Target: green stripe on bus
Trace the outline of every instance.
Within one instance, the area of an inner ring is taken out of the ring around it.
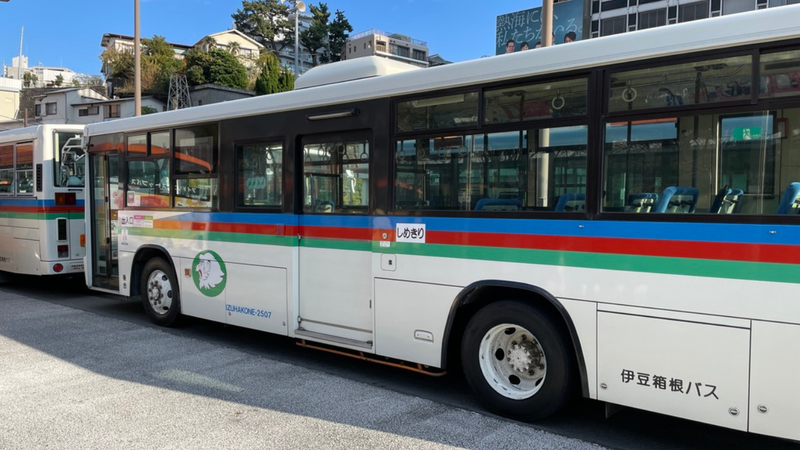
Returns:
[[[779,282],[800,283],[797,266],[789,264],[767,263],[699,259],[596,253],[480,247],[460,246],[436,244],[417,244],[393,243],[391,248],[372,247],[377,251],[384,253],[405,254],[411,255],[521,263],[651,273]]]
[[[390,248],[380,247],[378,242],[312,238],[304,238],[298,243],[301,247],[400,254],[436,257],[545,265],[662,274],[794,283],[800,283],[797,266],[789,264],[765,263],[615,254],[503,248],[436,244],[417,244],[392,242]],[[175,239],[203,240],[207,241],[284,246],[298,245],[297,236],[282,236],[185,230],[136,228],[130,227],[126,229],[130,235]]]

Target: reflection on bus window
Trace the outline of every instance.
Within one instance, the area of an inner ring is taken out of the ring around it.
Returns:
[[[14,161],[13,157],[14,147],[13,145],[6,145],[4,146],[0,146],[0,193],[9,194],[14,193]]]
[[[484,95],[485,100],[485,116],[484,120],[485,124],[515,122],[556,117],[570,117],[583,116],[587,114],[587,79],[582,79],[522,86],[516,86],[495,90],[487,90]]]
[[[787,128],[793,120],[800,120],[800,109],[788,109],[742,114],[714,114],[628,122],[612,122],[605,125],[605,171],[603,209],[608,212],[744,214],[786,214],[778,210],[781,199],[792,183],[800,181],[800,141],[794,136],[800,134]]]
[[[749,99],[751,94],[752,57],[744,56],[679,64],[625,72],[619,72],[612,74],[609,110],[620,112],[624,111],[681,106]]]
[[[395,150],[396,170],[395,189],[395,208],[409,210],[471,210],[488,212],[539,211],[583,211],[585,206],[587,131],[586,125],[471,135],[444,136],[433,138],[398,141]]]
[[[53,148],[55,177],[54,178],[54,185],[62,187],[83,187],[85,184],[85,165],[84,152],[80,133],[56,132],[54,136]]]
[[[404,132],[472,126],[478,124],[478,92],[471,92],[437,97],[420,99],[397,103],[397,132]]]
[[[282,202],[282,181],[283,151],[282,144],[276,143],[258,143],[237,146],[238,174],[237,206],[280,207]]]
[[[144,160],[127,161],[127,176],[128,188],[126,201],[128,206],[139,207],[169,207],[169,173],[169,159],[164,158]]]
[[[788,51],[761,55],[760,62],[760,85],[759,96],[762,98],[770,98],[792,96],[796,96],[800,95],[800,50]]]
[[[369,143],[365,141],[346,141],[303,145],[304,193],[304,211],[318,213],[367,213],[369,204]]]

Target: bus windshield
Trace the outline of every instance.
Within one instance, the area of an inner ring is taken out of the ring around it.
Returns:
[[[84,187],[84,151],[82,147],[80,134],[64,132],[55,132],[54,153],[54,158],[57,164],[54,164],[55,174],[54,181],[56,186],[63,187]]]

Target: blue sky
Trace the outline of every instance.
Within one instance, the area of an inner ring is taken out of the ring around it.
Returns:
[[[101,39],[104,33],[133,35],[133,0],[113,0],[102,2],[95,0],[11,0],[0,4],[0,60],[9,65],[19,53],[21,27],[24,27],[23,54],[29,58],[29,65],[37,65],[66,67],[79,73],[100,74]],[[431,53],[438,53],[446,59],[457,62],[494,54],[495,16],[540,6],[540,0],[330,0],[327,4],[331,11],[342,10],[356,33],[374,28],[390,32],[401,33],[427,42]],[[142,37],[149,38],[156,34],[164,36],[169,42],[192,45],[206,35],[232,28],[231,14],[242,6],[241,0],[140,0]]]

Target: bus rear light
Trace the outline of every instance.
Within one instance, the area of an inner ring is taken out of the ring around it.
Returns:
[[[68,206],[76,204],[76,194],[73,192],[68,192],[66,193],[62,192],[55,194],[55,204],[58,206]]]
[[[86,244],[86,238],[85,234],[81,234],[79,240],[80,238],[80,247],[85,248]]]
[[[59,273],[63,270],[63,265],[59,263],[55,264],[54,264],[53,268],[54,272]]]
[[[57,246],[58,257],[61,258],[65,258],[69,256],[69,249],[68,245],[61,245]]]

